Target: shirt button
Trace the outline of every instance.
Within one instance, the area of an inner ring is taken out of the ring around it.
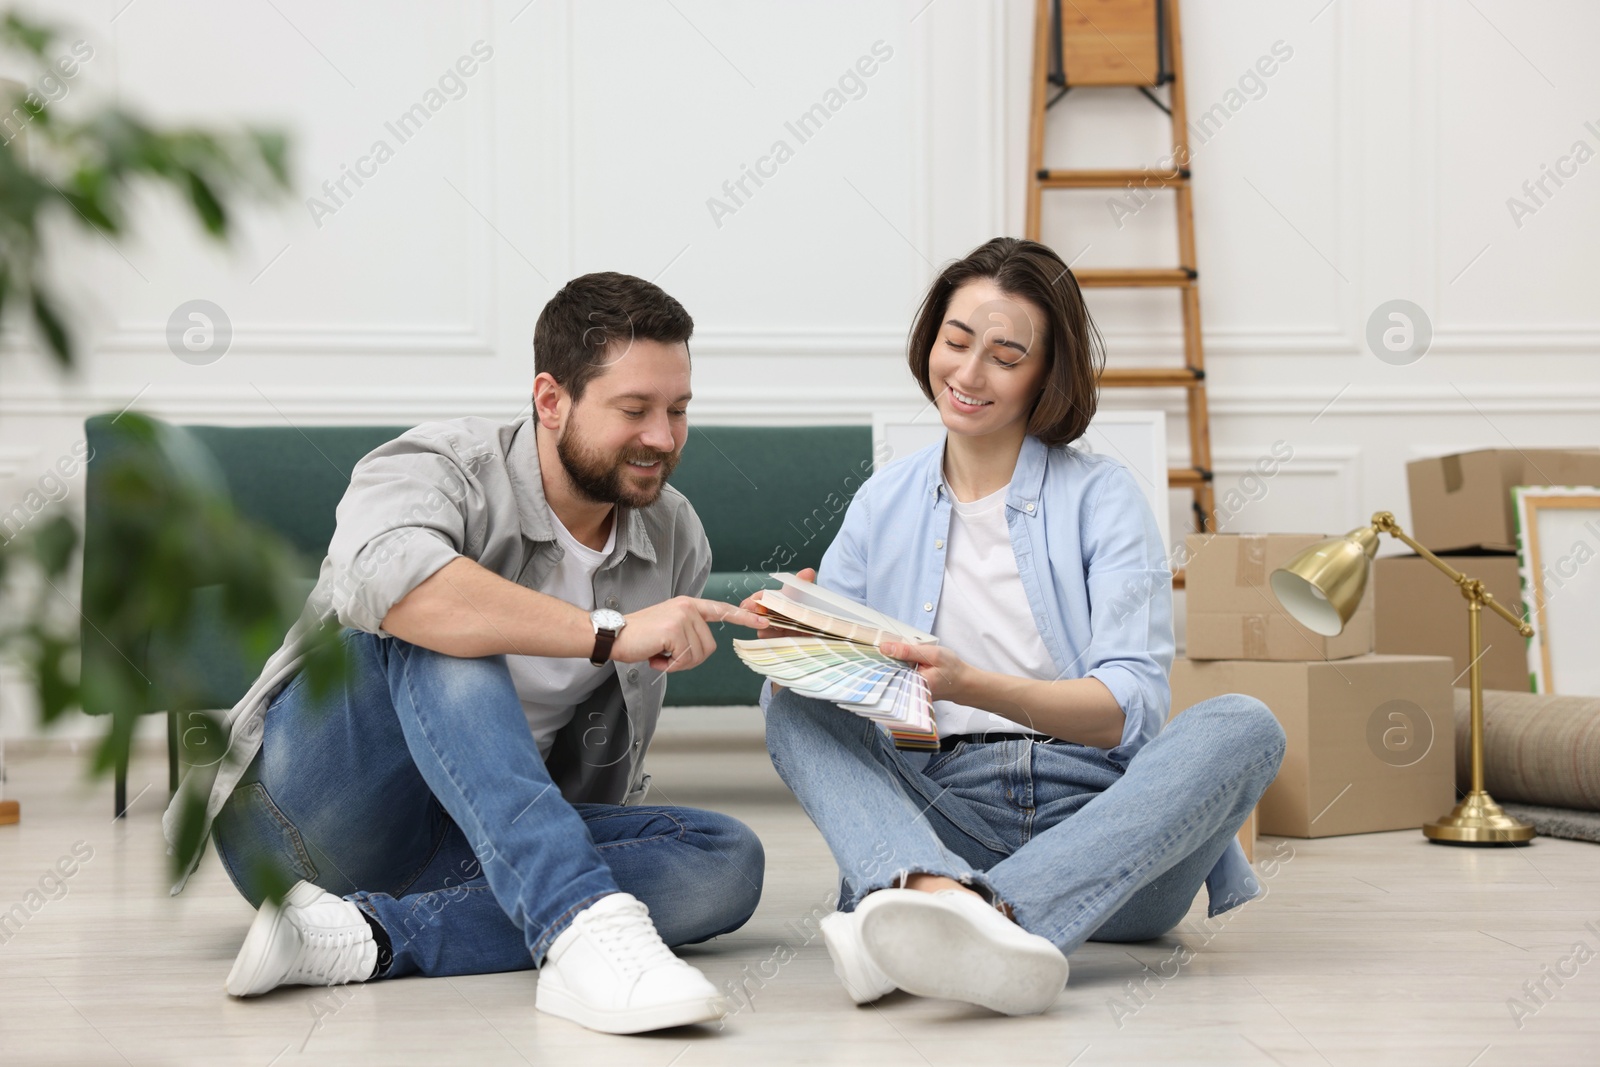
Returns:
[[[631,668],[627,674],[627,680],[631,683],[637,681],[638,675],[638,670],[635,668]]]
[[[613,595],[606,598],[606,605],[608,608],[615,609],[618,607],[619,602],[617,597]]]
[[[933,611],[933,604],[930,602],[926,602],[923,607],[923,611]]]
[[[941,549],[944,547],[944,543],[943,539],[935,539],[935,549]]]
[[[1025,505],[1025,510],[1029,513],[1033,513],[1035,510],[1035,506],[1032,502]]]

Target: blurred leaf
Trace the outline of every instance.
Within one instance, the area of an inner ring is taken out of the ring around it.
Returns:
[[[74,552],[78,544],[78,532],[72,521],[64,515],[56,514],[30,531],[30,550],[48,576],[53,579],[61,577],[72,563]]]
[[[105,232],[107,236],[119,235],[119,223],[97,199],[76,191],[63,191],[63,198],[92,225]]]
[[[225,210],[209,184],[197,171],[189,170],[186,175],[190,198],[196,212],[207,231],[216,237],[226,233],[228,221]]]
[[[196,788],[192,780],[180,787],[178,800],[179,806],[176,832],[170,865],[174,878],[180,877],[189,870],[204,848],[205,818],[208,790]]]
[[[26,51],[41,59],[55,34],[54,29],[26,21],[13,12],[8,12],[0,25],[0,42]]]
[[[178,734],[182,761],[192,766],[213,766],[219,764],[226,756],[229,744],[229,735],[221,721],[207,711],[186,711],[178,715]]]
[[[75,617],[59,602],[80,547],[77,525],[65,516],[35,523],[28,536],[0,540],[0,589],[8,592],[0,620],[0,652],[18,653],[34,679],[42,721],[54,722],[76,705],[109,712],[104,737],[93,753],[89,770],[98,776],[126,764],[139,715],[153,709],[150,648],[164,634],[180,640],[200,627],[223,628],[252,664],[266,660],[302,609],[299,579],[307,565],[281,537],[237,513],[213,458],[188,435],[134,411],[117,419],[109,455],[96,457],[92,559],[84,559],[80,613]],[[65,113],[32,89],[0,95],[0,108],[29,133],[25,151],[15,138],[0,144],[0,312],[29,318],[54,365],[70,371],[75,361],[75,308],[58,306],[47,265],[58,224],[110,238],[129,232],[131,212],[151,186],[175,195],[205,232],[225,240],[245,200],[280,195],[290,188],[289,143],[280,131],[253,129],[160,128],[117,106]],[[58,36],[54,28],[13,12],[0,16],[0,48],[29,68],[44,70]],[[183,748],[193,766],[231,759],[227,727],[213,712],[184,713]],[[314,629],[310,673],[324,691],[342,682],[346,662],[337,626]],[[181,799],[176,866],[184,870],[202,846],[206,790],[198,787]],[[205,671],[188,662],[161,676],[178,705],[207,696]],[[211,591],[203,614],[197,589],[220,585],[220,599]],[[16,72],[21,82],[39,84],[26,70]]]
[[[44,636],[39,642],[39,649],[34,672],[42,722],[49,724],[55,721],[80,701],[76,680],[77,670],[67,671],[70,661],[77,659],[77,650],[73,641]]]
[[[296,879],[292,879],[264,855],[256,854],[249,862],[247,868],[248,883],[262,892],[264,901],[281,902],[295,883]]]
[[[64,369],[72,367],[73,359],[72,343],[62,321],[47,297],[35,287],[31,295],[33,318],[51,354]]]
[[[349,667],[347,650],[342,627],[332,618],[319,625],[308,635],[309,649],[301,670],[305,674],[307,694],[317,704],[338,693],[346,680]]]
[[[136,709],[129,707],[119,707],[109,716],[110,722],[109,729],[94,752],[91,764],[91,773],[96,776],[102,776],[115,770],[119,763],[125,766],[128,762],[134,730],[139,716]]]
[[[291,185],[288,168],[288,143],[286,138],[280,131],[253,129],[249,134],[254,142],[263,162],[274,180],[280,187],[287,189]]]

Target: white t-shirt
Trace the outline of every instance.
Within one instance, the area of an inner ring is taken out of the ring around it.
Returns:
[[[585,658],[560,658],[508,655],[507,662],[518,697],[542,757],[548,757],[556,735],[571,719],[577,706],[598,687],[611,669],[609,664],[596,668]],[[598,551],[581,544],[552,512],[551,517],[559,544],[565,552],[540,591],[588,611],[594,610],[593,576],[614,550],[617,522],[614,514],[611,531],[604,547]]]
[[[943,584],[931,633],[973,667],[1008,675],[1049,681],[1059,673],[1036,628],[1010,540],[1005,511],[1006,488],[968,504],[952,499],[951,521],[946,544]],[[939,735],[1038,731],[995,714],[949,701],[935,701],[933,707]]]

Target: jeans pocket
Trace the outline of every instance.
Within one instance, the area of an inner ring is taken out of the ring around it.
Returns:
[[[265,896],[265,877],[270,874],[292,883],[301,879],[318,883],[318,872],[298,830],[276,805],[260,781],[238,785],[217,816],[213,828],[214,844],[226,870],[238,890],[256,907]]]
[[[921,769],[921,774],[930,777],[937,774],[938,770],[969,747],[970,742],[962,741],[956,743],[952,748],[937,755]]]

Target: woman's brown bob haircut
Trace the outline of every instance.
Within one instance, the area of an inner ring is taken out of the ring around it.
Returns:
[[[1067,266],[1051,248],[1034,241],[1005,237],[993,239],[943,269],[924,298],[910,333],[908,349],[909,368],[931,402],[937,398],[929,377],[930,356],[946,317],[950,298],[961,286],[976,280],[990,280],[1006,295],[1031,301],[1045,316],[1044,344],[1028,355],[1046,360],[1044,385],[1029,418],[1026,432],[1049,446],[1072,443],[1084,434],[1097,408],[1099,374],[1104,365],[1104,348],[1099,334],[1090,317],[1077,282]]]

